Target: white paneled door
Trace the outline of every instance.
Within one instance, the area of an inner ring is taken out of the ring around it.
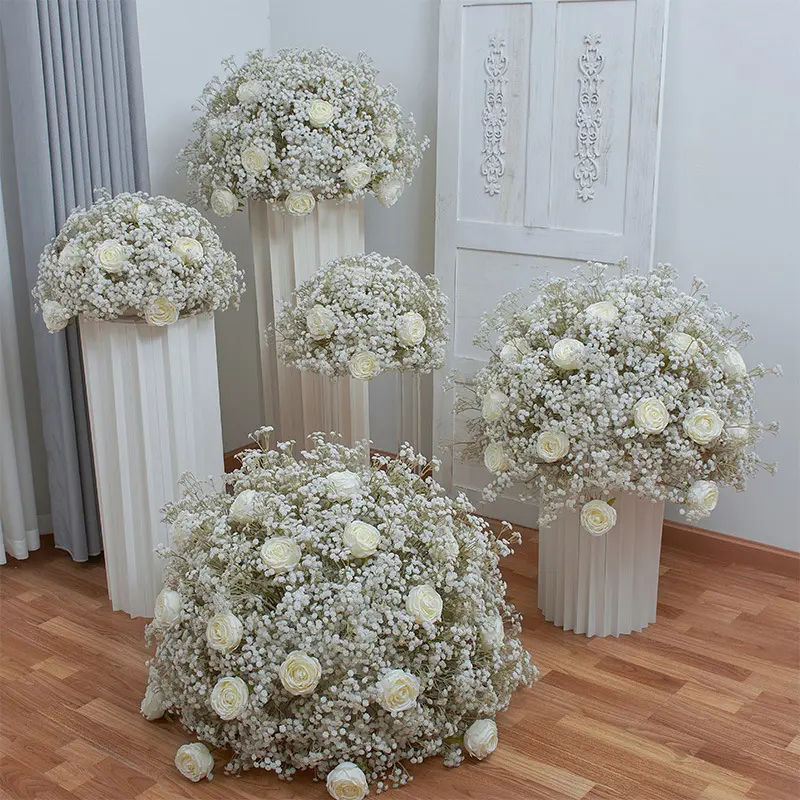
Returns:
[[[452,413],[453,396],[441,390],[443,375],[454,369],[468,379],[481,366],[484,355],[472,342],[482,314],[508,293],[527,286],[544,273],[567,275],[582,260],[616,261],[626,256],[633,265],[646,270],[652,261],[667,0],[441,0],[437,170],[436,273],[453,302],[453,327],[448,363],[435,394],[435,435],[443,462],[443,480],[477,498],[490,477],[482,465],[462,463],[445,445],[463,440],[463,422]],[[508,499],[488,510],[520,524],[535,524],[535,510]]]

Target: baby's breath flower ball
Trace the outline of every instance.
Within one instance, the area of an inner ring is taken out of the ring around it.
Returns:
[[[48,330],[55,332],[62,329],[78,314],[96,320],[111,320],[123,317],[141,317],[149,324],[158,327],[172,325],[180,318],[224,309],[232,304],[237,308],[244,288],[242,271],[238,269],[233,254],[225,250],[214,228],[197,210],[169,198],[141,193],[123,193],[114,197],[102,191],[89,209],[76,208],[56,236],[46,247],[40,259],[38,280],[33,292]],[[218,194],[216,202],[219,208],[236,201]]]
[[[386,208],[394,204],[412,179],[429,141],[417,141],[413,116],[405,117],[396,101],[396,88],[377,84],[377,70],[365,53],[352,62],[323,47],[317,50],[283,50],[270,57],[259,51],[251,52],[241,66],[226,60],[227,77],[216,78],[205,88],[201,100],[203,114],[195,125],[196,136],[180,154],[190,179],[197,187],[194,199],[209,205],[215,213],[227,216],[239,207],[238,199],[254,199],[268,202],[278,209],[296,215],[311,214],[317,202],[327,199],[356,200],[372,193]]]
[[[225,477],[229,493],[185,477],[181,498],[165,510],[167,521],[187,530],[164,550],[166,587],[156,620],[147,627],[147,637],[157,641],[142,713],[156,719],[166,711],[199,741],[179,749],[175,764],[190,781],[210,776],[213,763],[208,747],[227,753],[229,772],[262,767],[288,779],[299,769],[312,770],[335,799],[350,800],[408,781],[407,766],[439,754],[453,767],[462,760],[464,747],[481,759],[497,746],[492,724],[520,684],[530,685],[538,674],[521,642],[521,617],[505,598],[505,586],[498,564],[519,538],[507,527],[495,534],[462,494],[451,500],[432,477],[438,467],[404,446],[398,458],[375,457],[365,465],[363,451],[328,442],[322,434],[313,435],[315,447],[296,458],[287,443],[266,450],[269,428],[255,434],[259,447],[242,455],[242,468]],[[265,565],[264,552],[280,561],[278,569]]]

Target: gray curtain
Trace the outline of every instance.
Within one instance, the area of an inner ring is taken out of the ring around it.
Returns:
[[[113,193],[149,188],[135,0],[0,0],[0,29],[6,54],[27,282],[31,290],[35,284],[39,255],[74,207],[92,204],[94,190],[103,186]],[[102,550],[89,428],[77,325],[57,335],[48,334],[38,314],[34,316],[33,327],[55,544],[80,562]]]

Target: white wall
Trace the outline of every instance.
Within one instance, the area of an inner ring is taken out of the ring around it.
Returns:
[[[197,114],[191,109],[206,83],[222,71],[221,61],[232,55],[240,63],[247,52],[260,48],[270,51],[269,0],[160,0],[138,0],[137,8],[150,171],[152,192],[185,200],[188,186],[185,175],[177,173],[176,156],[192,134],[191,127]],[[247,289],[239,311],[229,310],[216,316],[217,345],[221,394],[223,441],[227,451],[247,442],[248,434],[263,424],[259,367],[258,342],[252,256],[247,215],[243,212],[223,221],[208,211],[208,216],[217,227],[225,246],[234,252],[246,275]]]

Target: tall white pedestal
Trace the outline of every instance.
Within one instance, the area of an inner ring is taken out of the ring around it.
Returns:
[[[132,616],[152,617],[155,598],[162,587],[161,564],[153,549],[169,541],[168,525],[162,521],[161,508],[178,496],[177,480],[188,470],[201,479],[218,476],[224,471],[214,321],[212,314],[180,319],[175,325],[159,328],[135,321],[100,322],[80,319],[80,331],[109,594],[114,610],[124,610]]]
[[[589,636],[617,636],[641,630],[656,619],[656,612],[663,513],[663,503],[654,503],[629,493],[616,493],[617,524],[609,533],[599,537],[590,535],[580,525],[579,511],[562,510],[552,527],[540,529],[539,534],[538,605],[547,620],[559,627]]]
[[[254,256],[259,330],[263,332],[272,324],[282,301],[289,300],[294,289],[313,275],[322,265],[335,258],[364,252],[364,223],[363,202],[343,203],[324,201],[318,204],[311,215],[294,216],[274,210],[265,202],[249,201],[249,213]],[[334,381],[326,377],[297,370],[282,364],[277,358],[274,343],[262,336],[260,340],[262,382],[266,423],[275,425],[277,440],[295,439],[301,449],[307,445],[306,437],[315,431],[338,432],[347,445],[369,438],[369,412],[368,383],[345,378]]]

